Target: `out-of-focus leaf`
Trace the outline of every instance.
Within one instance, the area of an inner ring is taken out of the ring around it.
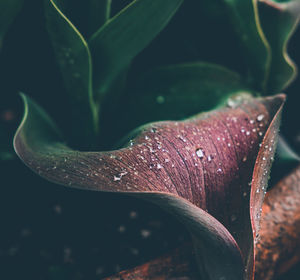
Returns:
[[[24,118],[15,136],[14,144],[17,154],[30,168],[48,180],[67,186],[93,190],[126,193],[150,200],[169,210],[189,228],[195,240],[195,245],[201,261],[200,270],[205,279],[219,279],[223,277],[230,279],[241,279],[243,273],[239,250],[235,242],[235,238],[246,262],[249,255],[248,272],[248,279],[251,279],[253,258],[252,234],[249,212],[255,233],[258,233],[259,211],[268,175],[268,168],[274,152],[275,138],[284,96],[280,95],[268,98],[236,97],[232,106],[220,108],[210,112],[201,114],[180,122],[169,121],[153,123],[140,128],[136,133],[136,137],[129,142],[128,146],[118,150],[102,152],[83,152],[72,150],[65,145],[53,123],[44,111],[29,99],[25,97],[25,113]],[[253,168],[252,190],[248,184],[252,177]],[[263,138],[262,146],[258,147]],[[252,204],[250,209],[249,198]]]
[[[221,66],[207,63],[193,63],[189,64],[174,65],[158,68],[148,73],[137,82],[134,89],[130,89],[128,94],[125,95],[118,109],[119,113],[118,121],[120,125],[120,129],[128,127],[132,129],[145,123],[160,120],[174,120],[182,119],[197,113],[208,110],[228,100],[228,105],[234,102],[228,99],[228,97],[235,94],[246,93],[252,93],[238,74],[227,69]]]
[[[23,0],[11,0],[7,1],[0,1],[0,48],[1,48],[3,40],[4,37],[9,27],[15,18],[18,13],[21,9],[23,4]]]
[[[150,43],[159,32],[165,27],[184,0],[134,0],[133,2],[112,18],[101,28],[93,35],[89,41],[93,58],[94,68],[94,80],[95,98],[100,101],[107,92],[116,78],[130,63],[133,58]]]
[[[239,37],[242,48],[245,50],[245,59],[248,65],[250,73],[250,82],[252,82],[256,89],[265,93],[268,78],[269,76],[269,71],[271,60],[271,54],[270,47],[261,28],[260,21],[258,14],[257,0],[249,1],[229,0],[231,1],[222,0],[228,11],[228,17],[231,21],[234,29]]]
[[[110,16],[111,2],[113,0],[100,0],[102,1],[96,0],[90,0],[89,3],[89,18],[88,30],[91,35],[95,33],[102,25],[106,23]]]
[[[299,163],[300,162],[300,158],[298,154],[292,149],[282,136],[280,137],[279,138],[278,143],[277,154],[280,160],[287,161],[291,162],[290,161]]]
[[[87,43],[80,33],[60,9],[59,4],[63,1],[57,0],[45,1],[45,6],[48,28],[58,63],[60,67],[66,89],[69,96],[69,102],[66,106],[71,105],[65,110],[71,114],[70,121],[70,127],[73,140],[84,146],[89,144],[97,138],[95,136],[98,132],[98,107],[93,100],[92,81],[92,68],[90,52]]]
[[[72,23],[76,28],[83,36],[85,38],[87,38],[96,32],[102,25],[106,23],[110,16],[111,4],[111,0],[87,0],[83,1],[65,0],[56,0],[55,2],[59,7],[62,12]],[[45,1],[51,1],[47,0]]]
[[[289,146],[288,142],[284,139],[282,135],[280,135],[278,139],[278,145],[276,154],[274,164],[272,168],[271,184],[271,187],[275,185],[277,183],[284,177],[293,169],[298,165],[299,165],[300,159],[299,155],[294,151],[292,147]]]
[[[296,65],[294,63],[289,57],[287,53],[287,49],[288,41],[298,25],[300,17],[300,2],[297,0],[284,1],[284,3],[277,3],[276,1],[268,0],[262,0],[258,2],[259,4],[259,12],[263,31],[270,45],[272,53],[272,58],[267,88],[269,93],[275,93],[280,92],[290,84],[295,78],[297,71]]]

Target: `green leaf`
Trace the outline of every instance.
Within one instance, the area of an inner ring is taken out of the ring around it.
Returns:
[[[261,20],[261,24],[265,35],[270,45],[272,53],[272,59],[270,67],[270,72],[267,87],[269,93],[278,93],[285,89],[294,79],[297,73],[296,65],[294,63],[289,57],[287,53],[287,48],[288,42],[299,22],[300,14],[300,1],[286,1],[283,3],[279,3],[269,0],[261,0],[259,3],[259,12]]]
[[[5,1],[0,1],[0,49],[3,43],[3,39],[9,27],[12,23],[16,16],[19,12],[21,9],[23,4],[23,0],[11,0],[7,1],[3,0]]]
[[[266,85],[269,75],[269,71],[271,60],[271,56],[270,47],[261,28],[260,20],[258,14],[257,0],[246,1],[234,0],[221,0],[227,7],[229,19],[231,20],[233,28],[236,32],[240,40],[241,45],[245,52],[245,59],[249,68],[250,74],[250,79],[256,90],[264,92],[266,91]]]
[[[94,78],[95,99],[101,100],[105,94],[109,91],[116,78],[131,62],[134,57],[146,47],[167,24],[184,0],[135,0],[118,14],[112,18],[92,36],[89,42],[93,58],[94,68]]]
[[[88,26],[88,30],[90,35],[94,34],[102,25],[106,23],[110,16],[111,4],[111,0],[100,0],[102,1],[96,0],[89,0],[89,13],[88,20],[89,18]]]
[[[284,177],[299,164],[300,160],[300,157],[286,141],[282,135],[280,135],[278,139],[278,145],[274,163],[272,169],[271,183],[270,186],[272,187]]]
[[[59,7],[61,11],[72,23],[77,28],[84,38],[88,38],[98,30],[102,25],[106,23],[110,16],[111,4],[111,0],[88,0],[84,1],[64,0],[56,0],[55,2]]]
[[[126,108],[126,115],[124,110],[120,112],[124,117],[122,126],[127,125],[131,122],[131,129],[145,123],[160,120],[176,120],[185,118],[197,113],[211,109],[224,102],[231,95],[243,93],[252,93],[246,84],[238,74],[218,65],[203,62],[186,64],[174,65],[159,68],[149,72],[143,76],[122,100],[122,106],[118,109]]]
[[[70,119],[72,139],[77,141],[79,145],[87,147],[94,142],[99,128],[98,121],[98,107],[93,100],[92,81],[92,65],[90,53],[87,43],[81,34],[60,9],[59,4],[62,1],[56,0],[45,1],[45,6],[48,29],[57,59],[63,78],[66,90],[69,96],[69,104],[64,105],[70,114]]]
[[[238,74],[218,65],[202,62],[197,63],[183,64],[167,66],[152,70],[141,77],[122,97],[116,109],[113,111],[109,105],[103,110],[106,116],[102,123],[103,131],[110,131],[110,137],[106,138],[107,143],[115,142],[130,131],[139,126],[149,122],[164,120],[179,120],[200,112],[209,110],[227,101],[229,96],[244,93],[253,93]],[[116,128],[111,132],[111,127]]]
[[[292,149],[282,136],[280,136],[278,142],[277,155],[280,160],[285,161],[291,162],[295,162],[299,163],[300,162],[300,158],[298,154]]]

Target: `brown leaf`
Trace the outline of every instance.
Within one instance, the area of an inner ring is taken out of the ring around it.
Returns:
[[[62,144],[52,122],[38,106],[26,98],[27,113],[15,137],[15,149],[22,160],[31,168],[46,179],[63,185],[93,190],[128,193],[153,201],[176,216],[188,227],[192,234],[202,273],[210,279],[218,279],[224,276],[239,280],[243,273],[239,248],[240,247],[247,269],[247,279],[251,279],[253,274],[252,230],[250,222],[249,211],[250,211],[254,237],[258,233],[259,213],[268,176],[268,172],[276,143],[275,139],[279,125],[282,106],[285,99],[284,95],[264,98],[254,98],[248,95],[239,95],[229,100],[228,106],[181,121],[166,121],[148,124],[136,131],[134,136],[123,149],[104,152],[85,152],[75,151]],[[252,190],[249,184],[252,178]],[[249,198],[252,206],[249,210]]]

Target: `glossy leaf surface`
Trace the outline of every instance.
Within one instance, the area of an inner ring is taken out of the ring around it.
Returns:
[[[242,263],[239,251],[239,246],[245,261],[254,255],[251,243],[252,232],[249,216],[249,197],[252,205],[250,212],[255,230],[260,219],[257,215],[267,177],[265,173],[273,156],[276,132],[279,122],[279,114],[284,98],[280,95],[272,98],[256,99],[249,96],[238,96],[230,106],[196,116],[181,122],[168,121],[149,124],[136,131],[136,137],[130,141],[128,145],[119,150],[104,152],[82,152],[72,150],[64,145],[55,126],[43,110],[29,99],[24,97],[26,108],[24,119],[15,136],[15,150],[24,162],[37,173],[49,180],[63,185],[93,190],[128,193],[150,200],[169,210],[190,229],[195,239],[195,245],[199,252],[201,273],[211,279],[218,279],[222,276],[231,279],[240,279],[243,272],[242,265],[233,265],[233,263]],[[252,278],[251,259],[248,265],[248,279]],[[248,183],[252,177],[253,167],[254,171],[252,186],[252,191]],[[271,151],[265,151],[265,146],[270,144]],[[259,142],[263,140],[262,146],[259,150]],[[263,171],[255,171],[261,166]],[[224,264],[224,259],[229,260]],[[221,254],[222,258],[217,257]],[[218,266],[219,270],[214,269]]]

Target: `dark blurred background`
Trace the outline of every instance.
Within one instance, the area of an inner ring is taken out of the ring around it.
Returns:
[[[43,11],[43,0],[25,1],[25,5],[8,32],[0,52],[0,125],[5,134],[1,136],[1,150],[9,152],[1,153],[5,160],[0,160],[0,279],[44,279],[55,280],[100,279],[127,268],[133,267],[172,249],[188,239],[187,233],[179,223],[155,206],[143,201],[120,195],[72,190],[47,182],[30,171],[12,152],[12,138],[23,113],[23,106],[18,94],[21,91],[32,97],[50,113],[62,130],[69,123],[67,105],[63,84],[46,29]],[[186,1],[167,27],[135,60],[129,76],[129,85],[140,74],[155,66],[200,60],[208,61],[224,65],[242,73],[244,68],[242,56],[237,45],[230,39],[232,35],[226,22],[221,23],[210,19],[202,10],[199,1]],[[286,91],[288,99],[283,116],[282,133],[294,149],[300,151],[299,102],[300,79],[298,78]],[[289,49],[290,56],[300,65],[300,39],[298,30],[290,42]],[[299,265],[281,279],[299,279],[300,269]],[[113,0],[113,14],[131,1]],[[84,20],[84,12],[78,8],[78,18],[74,18],[75,23]],[[103,137],[110,137],[113,128],[108,123]],[[73,1],[75,9],[80,6],[80,1]],[[124,112],[113,112],[120,119]],[[219,32],[221,27],[228,32]]]

